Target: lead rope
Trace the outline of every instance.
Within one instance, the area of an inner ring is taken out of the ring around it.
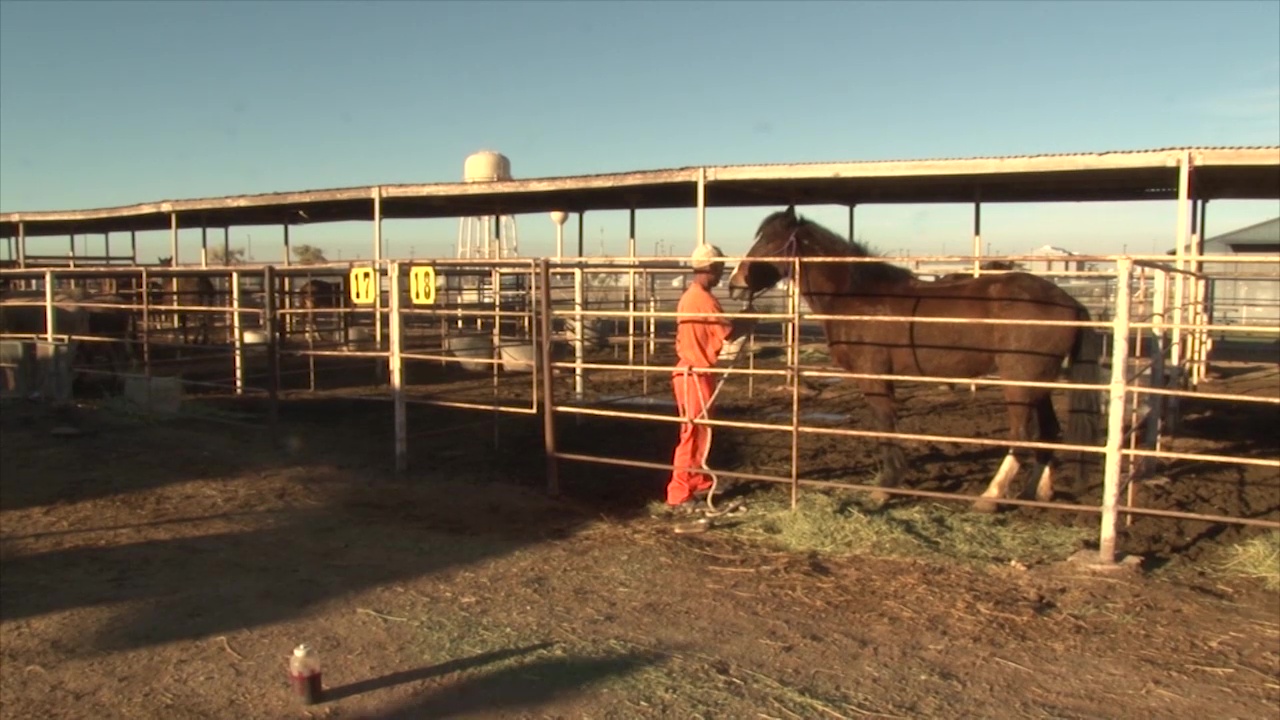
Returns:
[[[716,516],[732,512],[736,509],[732,507],[722,511],[717,509],[713,499],[718,486],[718,476],[707,464],[713,437],[713,426],[706,426],[707,435],[700,461],[700,469],[712,478],[712,485],[706,497],[707,511],[707,516]],[[698,420],[709,420],[710,408],[746,349],[740,346],[733,358],[725,369],[712,394],[702,405],[702,409],[698,417],[694,419],[695,424]],[[754,312],[753,299],[749,299],[742,312]],[[742,341],[745,346],[746,339]]]
[[[706,496],[707,516],[716,516],[731,512],[739,508],[731,507],[723,511],[717,510],[713,500],[718,484],[718,476],[707,464],[713,436],[713,427],[707,426],[707,438],[701,458],[701,469],[712,478],[712,486]],[[700,417],[695,419],[708,420],[710,408],[742,355],[741,347],[725,370],[710,398],[703,406]],[[782,255],[789,258],[799,254],[798,249],[799,241],[797,235],[799,227],[791,233],[783,247]],[[758,296],[749,296],[742,312],[754,312],[754,301]],[[789,262],[784,277],[791,278],[791,266]],[[765,294],[766,290],[759,295]]]

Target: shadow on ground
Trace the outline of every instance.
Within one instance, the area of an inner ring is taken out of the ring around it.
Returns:
[[[593,658],[546,658],[466,678],[437,690],[432,690],[384,713],[370,716],[366,720],[418,720],[422,718],[444,719],[478,713],[514,713],[531,710],[548,703],[569,700],[580,694],[598,692],[602,685],[612,680],[625,678],[661,662],[661,657],[636,653]]]

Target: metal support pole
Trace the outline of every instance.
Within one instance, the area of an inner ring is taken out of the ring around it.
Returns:
[[[850,204],[848,208],[848,239],[851,241],[855,241],[855,214],[856,204]]]
[[[232,271],[230,275],[231,290],[231,301],[233,312],[232,323],[234,355],[235,395],[244,395],[245,367],[241,309],[241,286],[240,275],[238,271]]]
[[[1175,370],[1180,372],[1184,369],[1183,362],[1183,330],[1178,326],[1182,324],[1186,279],[1184,275],[1186,246],[1190,235],[1191,154],[1188,152],[1180,159],[1177,210],[1177,230],[1175,254],[1175,266],[1176,270],[1174,288],[1173,322],[1175,326],[1171,330],[1171,356]]]
[[[229,227],[224,226],[223,239],[223,244],[224,254],[223,252],[224,263],[230,264],[232,260],[229,236]]]
[[[635,348],[636,276],[635,270],[636,260],[636,211],[633,206],[629,212],[629,232],[628,249],[629,263],[627,301],[628,323],[628,365],[634,366],[635,362]]]
[[[151,321],[150,316],[150,288],[147,268],[143,266],[141,270],[139,295],[140,295],[142,308],[141,315],[141,334],[144,368],[144,373],[149,379],[151,375],[150,332]],[[148,388],[151,383],[148,379]]]
[[[170,242],[171,246],[170,267],[177,268],[179,261],[179,227],[177,213],[170,212],[171,226]],[[178,278],[174,275],[169,281],[171,304],[174,308],[171,318],[171,327],[176,329],[181,327],[181,314],[176,310],[180,303]],[[182,343],[187,341],[186,332],[182,331]]]
[[[201,234],[201,268],[208,268],[208,246],[207,229],[202,219]]]
[[[373,256],[375,269],[374,333],[376,346],[381,351],[382,345],[382,303],[381,282],[382,242],[382,188],[379,186],[374,188],[373,201]]]
[[[574,306],[575,310],[574,319],[576,331],[574,340],[575,358],[574,380],[575,388],[575,397],[578,401],[582,400],[584,393],[584,381],[582,364],[585,360],[585,334],[584,319],[582,314],[584,302],[584,272],[581,266],[581,258],[577,266],[574,270]]]
[[[799,406],[800,399],[799,388],[800,373],[799,368],[799,358],[800,320],[799,279],[801,271],[801,263],[798,257],[793,260],[794,270],[788,291],[791,316],[791,331],[788,344],[788,352],[792,383],[791,455],[790,499],[791,509],[795,510],[798,504],[799,452],[798,444],[800,419]]]
[[[287,274],[281,278],[283,289],[283,301],[279,306],[292,311],[296,305],[294,301],[293,291],[292,276]],[[287,221],[283,226],[283,264],[286,268],[292,265],[290,229]],[[298,317],[290,311],[283,319],[282,333],[287,337],[291,336],[296,329]]]
[[[170,267],[177,267],[179,263],[179,225],[177,213],[170,212],[171,223],[170,230],[170,242],[171,248]]]
[[[1123,257],[1117,261],[1117,282],[1113,325],[1107,435],[1105,449],[1104,486],[1100,527],[1099,560],[1101,564],[1114,564],[1116,559],[1116,540],[1117,508],[1120,489],[1127,375],[1127,360],[1129,355],[1130,291],[1133,264],[1131,258]]]
[[[389,313],[390,378],[394,407],[395,457],[395,473],[403,473],[407,468],[407,416],[403,385],[402,328],[401,307],[401,265],[397,262],[392,262],[389,267]]]
[[[276,280],[274,266],[267,265],[263,271],[264,304],[262,314],[262,325],[266,338],[268,362],[268,420],[269,434],[273,443],[278,443],[279,353],[278,332],[276,310]]]
[[[981,238],[981,201],[975,201],[974,206],[974,216],[972,246],[973,260],[973,276],[977,278],[980,274]]]
[[[540,346],[542,379],[544,442],[548,494],[554,497],[560,494],[557,458],[554,409],[553,354],[551,303],[551,279],[549,263],[546,259],[538,260],[538,301]]]
[[[974,212],[972,246],[973,261],[972,262],[972,273],[975,278],[979,277],[981,273],[980,261],[981,251],[981,203],[980,199],[975,199],[974,206]],[[969,388],[971,397],[977,394],[978,388],[977,383],[971,383]]]
[[[1193,383],[1197,387],[1207,374],[1208,366],[1208,357],[1212,344],[1209,328],[1213,323],[1209,307],[1209,280],[1202,278],[1198,280],[1196,303],[1199,318],[1198,325],[1204,326],[1196,331],[1195,353],[1196,373]],[[1206,222],[1208,199],[1199,200],[1194,270],[1203,275],[1204,269],[1203,259],[1205,242],[1207,238]]]
[[[51,343],[54,342],[56,305],[55,304],[55,280],[53,270],[46,270],[44,274],[44,281],[46,321],[46,340]]]
[[[580,258],[584,256],[584,219],[585,213],[580,211],[578,214],[578,234],[577,238],[578,242],[578,249],[577,254]]]
[[[697,189],[697,236],[698,248],[706,243],[706,171],[705,167],[700,167],[698,172]]]
[[[136,265],[138,264],[136,231],[130,231],[130,244],[132,260],[132,264]]]
[[[26,251],[25,244],[26,240],[25,231],[25,223],[19,222],[17,225],[17,252],[18,268],[26,268]]]
[[[1190,203],[1190,232],[1186,260],[1186,271],[1198,273],[1201,263],[1197,261],[1200,254],[1200,220],[1199,216],[1200,204],[1197,200],[1192,199]],[[1186,333],[1187,366],[1189,382],[1194,389],[1198,384],[1198,351],[1200,330],[1193,326]],[[1200,283],[1198,278],[1189,278],[1187,290],[1188,315],[1187,320],[1188,325],[1196,326],[1200,324],[1198,296]]]

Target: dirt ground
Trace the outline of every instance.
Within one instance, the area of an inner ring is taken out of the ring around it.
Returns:
[[[398,478],[391,469],[392,415],[386,404],[310,395],[281,403],[276,444],[264,429],[262,404],[225,405],[216,418],[149,423],[88,406],[60,419],[27,404],[4,407],[0,459],[0,714],[5,718],[617,718],[1050,717],[1274,718],[1280,710],[1280,595],[1211,570],[1218,551],[1258,530],[1142,517],[1123,529],[1122,550],[1144,557],[1143,570],[1097,575],[1071,563],[973,565],[945,558],[839,557],[785,552],[726,533],[679,535],[645,508],[662,493],[661,474],[585,465],[563,466],[564,498],[545,497],[540,420],[411,407],[411,471]],[[1137,494],[1140,505],[1280,519],[1280,479],[1266,469],[1168,462]],[[1175,449],[1276,458],[1276,407],[1189,403]],[[909,393],[901,426],[907,432],[1001,434],[1003,413],[993,394],[930,388]],[[667,462],[676,426],[562,418],[561,449]],[[923,443],[910,449],[916,486],[976,493],[998,464],[1000,450]],[[777,475],[788,471],[789,434],[718,431],[713,466]],[[801,474],[811,478],[866,480],[873,457],[864,444],[815,435],[801,442]],[[287,694],[285,656],[300,641],[317,647],[325,665],[326,703],[303,709]],[[777,392],[735,378],[723,391],[722,412],[761,418],[790,408]],[[1216,367],[1212,391],[1279,392],[1273,369]],[[805,412],[847,413],[852,427],[866,421],[852,388],[834,384],[806,397]],[[1096,525],[1096,517],[1020,510],[1028,522]],[[635,378],[591,387],[601,395],[638,394]],[[50,432],[69,419],[82,433],[67,438]],[[450,392],[492,393],[490,380]],[[660,373],[647,388],[657,398],[667,391]],[[529,381],[512,376],[512,396]],[[1095,482],[1078,499],[1096,501]]]

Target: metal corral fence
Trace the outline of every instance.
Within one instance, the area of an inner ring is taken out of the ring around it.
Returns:
[[[436,260],[291,266],[232,266],[216,268],[81,268],[0,271],[6,284],[37,288],[5,294],[0,325],[3,337],[119,347],[126,359],[96,373],[142,382],[148,394],[156,378],[181,375],[184,385],[227,394],[266,396],[274,423],[277,398],[297,374],[308,376],[300,392],[316,391],[323,360],[368,362],[369,380],[354,395],[394,403],[396,467],[407,467],[410,432],[406,407],[417,403],[542,418],[549,490],[558,492],[560,462],[582,462],[670,472],[670,464],[560,450],[556,417],[608,417],[674,425],[682,421],[667,408],[677,301],[687,282],[687,268],[670,259]],[[715,470],[722,477],[790,484],[793,502],[801,486],[841,488],[953,500],[975,500],[973,496],[900,487],[890,488],[804,477],[796,446],[803,434],[1087,452],[1102,457],[1104,496],[1099,506],[1019,499],[999,499],[999,503],[1101,513],[1101,559],[1114,561],[1116,522],[1121,513],[1280,527],[1272,521],[1141,508],[1134,502],[1134,483],[1156,458],[1280,467],[1280,460],[1168,452],[1161,447],[1177,416],[1177,401],[1187,397],[1278,404],[1272,398],[1193,392],[1205,375],[1213,327],[1208,321],[1205,276],[1171,267],[1160,258],[1100,257],[1091,272],[1055,273],[1055,281],[1082,301],[1110,341],[1103,360],[1110,379],[1091,388],[1104,395],[1108,430],[1103,446],[1077,446],[919,433],[888,433],[813,424],[801,410],[804,385],[865,377],[963,387],[1033,385],[989,378],[858,376],[816,363],[812,346],[824,343],[820,324],[826,317],[807,311],[793,284],[756,301],[752,313],[729,313],[759,320],[753,335],[722,353],[724,371],[745,377],[749,396],[768,378],[781,378],[790,395],[785,420],[710,418],[705,425],[790,435],[790,472],[776,475]],[[595,392],[593,377],[635,378],[638,389]],[[1276,339],[1280,327],[1258,324],[1244,329],[1253,337]],[[464,382],[442,383],[412,377],[418,367],[434,378],[448,371]],[[784,259],[796,263],[851,262],[849,258]],[[111,294],[86,295],[83,287],[97,281]],[[572,390],[558,392],[555,378],[572,375]],[[910,318],[915,322],[993,322],[973,320]],[[956,262],[957,258],[921,258],[925,261]],[[858,321],[883,322],[891,318],[867,317]]]
[[[133,399],[144,398],[149,406],[159,390],[171,404],[177,394],[176,383],[163,380],[180,376],[187,390],[275,395],[270,372],[257,367],[275,360],[276,352],[246,347],[272,337],[271,294],[260,291],[273,269],[266,267],[255,272],[234,268],[202,270],[146,267],[112,268],[100,267],[2,271],[5,289],[0,306],[0,336],[11,342],[36,340],[63,345],[74,359],[75,374],[89,384],[115,384]],[[19,392],[21,384],[17,364],[6,369],[6,393]]]
[[[794,503],[799,486],[832,487],[943,499],[976,499],[951,493],[803,478],[797,448],[800,435],[823,435],[1088,452],[1101,456],[1104,473],[1103,499],[1099,506],[1019,499],[999,500],[1007,504],[1101,513],[1100,553],[1104,562],[1114,562],[1116,521],[1120,513],[1277,527],[1274,521],[1141,508],[1134,501],[1135,482],[1150,466],[1149,459],[1173,459],[1280,467],[1280,460],[1169,452],[1161,448],[1179,399],[1191,396],[1203,399],[1280,404],[1275,398],[1194,392],[1206,373],[1212,327],[1205,312],[1207,283],[1203,275],[1171,267],[1160,258],[1138,259],[1127,257],[1084,258],[1106,269],[1060,274],[1056,281],[1091,309],[1091,323],[1038,323],[1099,327],[1109,338],[1102,365],[1110,370],[1107,383],[1091,387],[1104,395],[1107,434],[1103,446],[1066,445],[984,438],[849,429],[804,422],[800,389],[806,382],[860,378],[967,386],[1040,386],[1066,389],[1078,385],[1012,382],[991,378],[960,378],[854,374],[806,363],[803,345],[822,335],[816,323],[845,317],[822,316],[805,310],[794,285],[789,283],[783,296],[755,303],[754,312],[729,312],[729,316],[776,323],[782,331],[772,337],[748,336],[747,367],[718,370],[748,377],[748,393],[753,391],[752,380],[771,376],[784,378],[791,392],[789,422],[742,421],[723,418],[699,420],[709,426],[791,434],[791,466],[788,476],[715,470],[716,476],[790,484]],[[640,397],[595,397],[583,386],[585,373],[628,371],[669,377],[671,366],[655,366],[644,356],[638,364],[630,352],[628,362],[550,362],[551,369],[572,369],[578,378],[571,398],[558,398],[547,385],[547,444],[550,486],[555,489],[557,461],[572,461],[670,472],[673,465],[610,456],[558,451],[553,415],[625,419],[676,424],[682,421],[672,413],[626,407],[663,405],[662,399],[650,396],[646,383]],[[551,303],[551,316],[617,324],[620,316],[633,328],[637,319],[645,325],[644,349],[652,351],[660,333],[668,343],[673,332],[652,332],[660,323],[670,328],[675,322],[674,301],[683,285],[676,280],[668,293],[654,291],[665,284],[652,280],[675,271],[663,265],[642,264],[622,269],[629,274],[638,268],[651,279],[640,284],[645,307],[636,307],[634,282],[627,290],[626,310],[610,307],[584,309],[579,301],[569,310]],[[617,263],[580,261],[548,263],[546,285],[553,287],[555,274],[617,274]],[[757,350],[775,344],[787,358],[783,367],[765,368],[754,365]],[[887,321],[992,323],[1001,321],[870,316],[855,318],[862,323]],[[800,263],[854,261],[847,258],[754,258],[795,264],[792,277],[798,276]],[[1280,327],[1257,325],[1248,330],[1259,337],[1280,337]],[[588,287],[606,284],[578,278],[576,299],[583,300]],[[954,264],[957,258],[925,258]],[[637,337],[630,331],[626,341],[633,346]],[[665,381],[658,392],[670,394]],[[731,348],[730,357],[743,351]]]

